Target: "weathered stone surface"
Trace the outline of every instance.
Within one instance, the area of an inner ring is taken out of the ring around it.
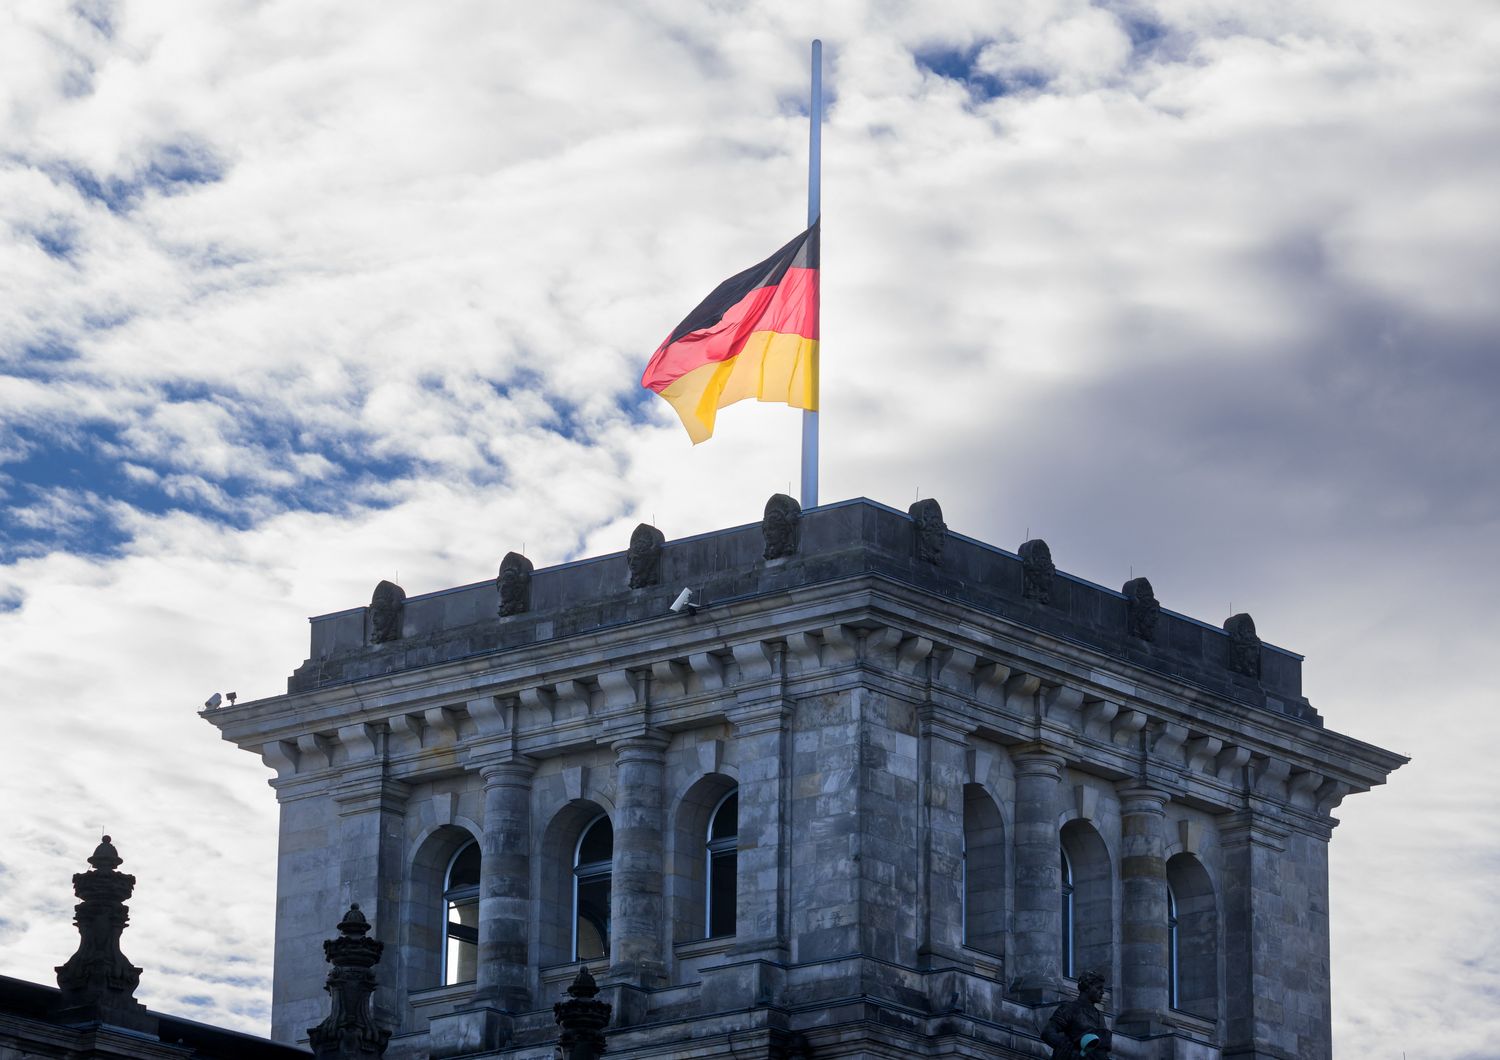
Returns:
[[[1020,546],[1018,552],[1023,564],[1023,598],[1045,604],[1051,603],[1056,570],[1049,547],[1045,541],[1039,538],[1027,541]]]
[[[380,644],[401,639],[406,593],[399,585],[387,580],[382,580],[377,585],[372,595],[370,606],[370,617],[371,621],[370,640],[371,644]]]
[[[499,594],[499,614],[502,618],[528,612],[531,607],[531,586],[533,567],[531,561],[519,553],[510,552],[502,559],[496,584]]]
[[[1127,601],[1127,631],[1129,636],[1146,641],[1154,641],[1161,609],[1149,580],[1143,576],[1126,581],[1122,589]]]
[[[762,523],[762,532],[764,539],[763,557],[768,561],[793,555],[799,550],[801,507],[795,499],[785,494],[774,494],[766,503]]]
[[[636,589],[657,585],[660,580],[661,558],[665,540],[663,533],[651,524],[640,523],[632,533],[627,554],[627,562],[629,573],[629,588]]]
[[[913,522],[914,545],[917,557],[923,561],[934,564],[941,564],[947,540],[947,527],[939,504],[933,497],[916,501],[907,511]]]

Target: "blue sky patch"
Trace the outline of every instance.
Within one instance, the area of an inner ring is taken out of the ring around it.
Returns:
[[[65,161],[43,163],[37,167],[56,183],[70,186],[87,200],[101,204],[112,213],[125,214],[134,209],[146,194],[173,195],[193,187],[222,180],[227,168],[226,164],[208,144],[195,138],[186,138],[178,142],[158,146],[139,171],[126,175],[97,176],[84,167]]]
[[[976,103],[1020,92],[1031,91],[1045,87],[1049,79],[1037,71],[1013,71],[1002,78],[980,69],[975,65],[983,47],[983,43],[973,45],[965,49],[943,48],[917,52],[914,57],[920,68],[937,76],[964,84]]]

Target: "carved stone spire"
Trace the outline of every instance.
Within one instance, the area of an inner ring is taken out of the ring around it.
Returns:
[[[80,902],[75,907],[75,920],[80,936],[79,949],[56,971],[65,1009],[78,1010],[87,1018],[133,1027],[150,1018],[142,1005],[133,998],[142,970],[133,966],[120,950],[120,937],[128,922],[128,907],[123,903],[132,895],[135,876],[116,871],[122,861],[107,834],[88,860],[93,869],[73,875],[73,889]]]
[[[333,966],[328,975],[325,987],[331,998],[331,1011],[326,1019],[308,1032],[313,1053],[317,1060],[373,1060],[384,1055],[391,1031],[377,1026],[372,1011],[372,996],[376,986],[376,977],[371,969],[381,958],[383,942],[364,937],[371,928],[356,902],[350,908],[338,926],[340,938],[324,941],[325,959]]]
[[[607,1045],[603,1030],[610,1020],[612,1005],[597,1000],[598,988],[587,967],[581,967],[577,976],[568,989],[569,999],[554,1004],[555,1021],[562,1030],[557,1047],[561,1060],[595,1060],[605,1053]]]

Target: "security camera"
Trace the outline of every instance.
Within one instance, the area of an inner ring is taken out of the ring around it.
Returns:
[[[695,614],[699,606],[692,601],[692,589],[684,588],[670,606],[670,611],[674,613],[681,613],[685,611],[690,615]]]
[[[237,693],[232,691],[225,694],[225,698],[227,699],[230,706],[234,706],[237,699]]]
[[[204,704],[205,708],[210,709],[218,708],[222,700],[222,696],[216,691]]]

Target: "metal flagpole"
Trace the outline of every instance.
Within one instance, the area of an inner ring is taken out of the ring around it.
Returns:
[[[811,96],[809,150],[808,214],[808,227],[820,218],[822,91],[821,67],[822,63],[822,41],[814,40],[811,47]],[[819,457],[818,410],[811,409],[803,411],[802,434],[801,504],[804,509],[818,506],[818,469]],[[815,375],[814,404],[819,404],[820,366]],[[818,278],[820,303],[821,259]],[[817,357],[821,361],[821,335]]]

